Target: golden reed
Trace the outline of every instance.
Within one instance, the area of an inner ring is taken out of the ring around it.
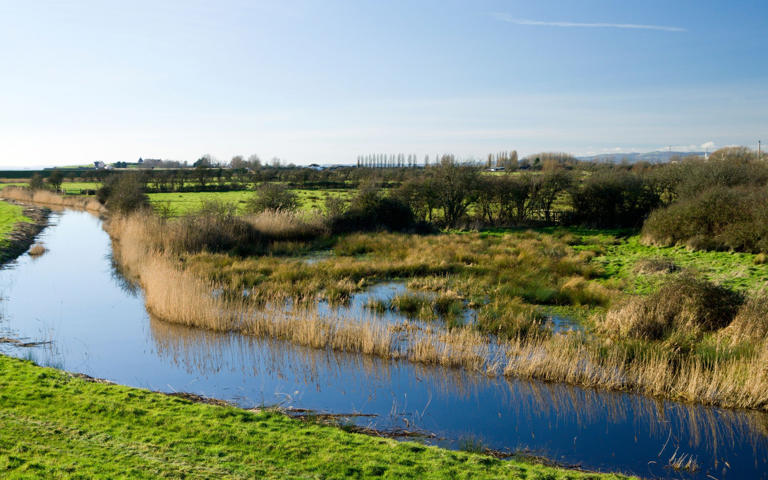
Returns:
[[[0,198],[9,200],[13,200],[25,203],[32,203],[63,207],[68,207],[90,211],[96,213],[106,213],[102,204],[92,197],[74,196],[68,196],[45,190],[31,190],[26,188],[10,186],[0,190]]]

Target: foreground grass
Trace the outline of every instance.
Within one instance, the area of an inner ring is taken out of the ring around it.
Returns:
[[[24,216],[22,207],[20,206],[0,201],[0,247],[7,245],[10,233],[12,232],[15,225],[20,222],[28,222],[31,220],[25,216]]]
[[[626,478],[621,476],[589,474],[515,461],[501,461],[490,457],[351,433],[332,427],[300,422],[275,412],[250,412],[234,408],[198,404],[179,398],[128,387],[89,382],[60,371],[36,366],[26,361],[0,356],[0,476],[4,478],[107,478],[111,477],[160,478],[478,478],[543,479]]]

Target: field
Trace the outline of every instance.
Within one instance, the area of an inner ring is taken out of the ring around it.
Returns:
[[[254,196],[254,191],[244,191],[214,192],[170,193],[157,193],[149,194],[150,202],[157,208],[166,208],[175,216],[187,214],[200,209],[205,202],[215,201],[228,203],[237,205],[239,212],[243,213],[248,199]],[[290,191],[297,196],[300,209],[307,212],[314,210],[324,210],[324,199],[328,196],[349,200],[355,191],[345,190],[332,189],[320,190],[294,189]]]
[[[0,356],[0,475],[4,478],[110,478],[128,476],[134,478],[428,478],[590,479],[626,477],[580,473],[513,460],[505,461],[472,453],[447,451],[438,448],[347,432],[339,428],[294,420],[274,411],[246,411],[230,407],[193,403],[185,399],[122,386],[91,382],[64,372],[36,366],[29,362]]]

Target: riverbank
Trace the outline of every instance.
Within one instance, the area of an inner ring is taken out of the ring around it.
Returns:
[[[514,460],[504,461],[478,454],[445,450],[440,448],[347,432],[339,428],[298,421],[274,411],[249,411],[227,406],[196,403],[186,399],[145,390],[98,382],[21,360],[0,356],[0,469],[4,478],[75,477],[98,478],[120,476],[135,478],[340,478],[484,478],[537,479],[628,478],[619,475],[584,473]]]
[[[47,224],[49,209],[28,205],[21,205],[10,202],[0,201],[0,266],[25,252],[32,244],[37,235]]]

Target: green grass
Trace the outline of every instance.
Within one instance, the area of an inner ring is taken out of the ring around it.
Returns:
[[[244,210],[247,200],[254,195],[254,191],[232,191],[228,192],[200,192],[178,193],[154,193],[149,195],[151,203],[156,206],[163,206],[168,205],[174,215],[182,215],[199,210],[204,202],[217,201],[236,204],[240,213]],[[306,211],[324,209],[324,196],[333,196],[348,199],[356,192],[352,190],[342,190],[336,189],[318,190],[294,189],[290,190],[297,195],[300,209]]]
[[[61,188],[65,193],[72,194],[80,194],[81,190],[95,190],[101,187],[101,183],[97,182],[74,182],[66,181],[62,183]],[[0,182],[0,189],[10,186],[27,187],[30,183],[26,181],[11,181],[9,182]]]
[[[21,206],[0,201],[0,247],[7,245],[9,235],[12,231],[15,224],[19,222],[28,222],[31,220],[23,215],[23,210]]]
[[[490,457],[351,433],[335,427],[301,422],[272,411],[250,412],[234,408],[198,404],[179,398],[128,387],[88,382],[54,369],[38,367],[27,361],[0,356],[0,478],[313,478],[416,478],[420,479],[471,478],[548,479],[625,478],[620,476],[581,473],[518,461],[502,461]]]
[[[655,247],[641,244],[639,236],[632,236],[622,239],[615,238],[615,244],[611,240],[612,235],[605,235],[601,238],[594,238],[586,242],[586,247],[596,246],[599,254],[593,261],[602,266],[608,278],[625,280],[627,284],[625,288],[630,293],[649,293],[655,290],[663,279],[665,275],[638,275],[632,271],[639,260],[653,258],[662,258],[670,260],[683,269],[691,269],[699,272],[706,278],[714,282],[742,292],[754,291],[768,286],[768,264],[755,264],[755,254],[732,252],[702,251],[694,251],[681,247]]]

